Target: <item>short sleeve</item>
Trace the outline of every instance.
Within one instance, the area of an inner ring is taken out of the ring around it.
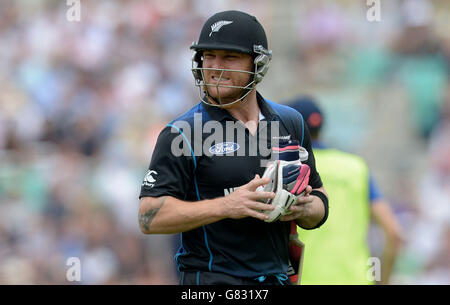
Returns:
[[[151,160],[150,165],[141,185],[141,190],[139,198],[146,197],[172,196],[179,199],[184,200],[186,195],[192,188],[193,183],[194,161],[192,155],[190,155],[190,145],[189,141],[181,131],[168,126],[163,129],[158,137],[157,142]]]
[[[373,174],[370,174],[369,179],[369,198],[371,203],[372,203],[377,200],[382,199],[382,194],[379,188],[372,175]]]

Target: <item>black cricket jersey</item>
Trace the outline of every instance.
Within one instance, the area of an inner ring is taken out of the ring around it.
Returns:
[[[230,115],[226,110],[200,102],[187,112],[171,122],[161,131],[156,144],[148,171],[141,188],[140,198],[145,197],[171,196],[189,202],[215,198],[225,196],[238,187],[248,183],[257,174],[262,177],[265,169],[263,162],[271,157],[264,148],[270,149],[273,139],[296,140],[310,153],[306,163],[311,167],[310,184],[314,188],[322,187],[322,182],[316,170],[309,132],[300,113],[290,107],[278,104],[265,99],[257,92],[257,99],[263,119],[259,123],[258,131],[253,136],[245,126]],[[251,278],[270,275],[285,274],[289,267],[288,249],[290,222],[277,221],[272,223],[267,223],[252,217],[238,219],[226,219],[181,233],[181,245],[175,257],[176,262],[180,271],[201,271],[220,272],[240,277]],[[232,131],[226,124],[235,126]],[[273,126],[280,127],[274,130]]]

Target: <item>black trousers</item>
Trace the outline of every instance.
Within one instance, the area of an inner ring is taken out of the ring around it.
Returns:
[[[292,285],[292,283],[289,279],[283,280],[279,280],[276,276],[272,275],[267,277],[264,281],[260,281],[256,279],[235,277],[235,276],[217,272],[201,271],[182,271],[180,274],[180,279],[179,284],[182,285]]]

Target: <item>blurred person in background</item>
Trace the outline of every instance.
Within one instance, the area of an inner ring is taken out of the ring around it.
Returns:
[[[315,99],[309,96],[302,96],[287,104],[301,113],[310,131],[317,167],[329,194],[331,207],[328,221],[319,229],[311,231],[298,228],[298,236],[305,244],[305,255],[303,265],[302,284],[373,284],[374,282],[368,277],[370,252],[367,236],[371,218],[383,229],[385,236],[385,244],[383,256],[381,260],[381,279],[380,284],[388,284],[396,256],[402,243],[402,233],[398,222],[388,203],[384,199],[370,172],[365,161],[359,156],[328,147],[320,139],[321,130],[324,123],[324,116]]]

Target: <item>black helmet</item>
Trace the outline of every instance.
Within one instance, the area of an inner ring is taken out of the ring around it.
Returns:
[[[254,89],[257,83],[261,82],[268,69],[272,55],[272,51],[268,50],[268,45],[266,35],[262,26],[255,17],[240,11],[231,10],[217,13],[208,19],[203,26],[200,35],[198,42],[195,42],[189,47],[195,51],[192,61],[192,71],[197,85],[200,89],[200,93],[209,85],[205,83],[203,79],[202,54],[203,50],[224,50],[235,51],[249,54],[253,56],[254,60],[254,71],[248,73],[253,74],[253,79],[246,87],[241,87],[246,92],[240,98],[229,105],[244,99],[249,92]],[[202,98],[203,102],[209,103]],[[247,71],[234,71],[237,72],[245,72]],[[225,71],[225,69],[215,69],[220,70]],[[218,84],[215,86],[222,86]]]
[[[255,17],[240,11],[231,10],[218,13],[215,14],[206,21],[202,28],[198,42],[192,45],[190,49],[199,50],[215,49],[235,51],[255,55],[254,46],[261,45],[264,49],[268,49],[268,45],[266,35],[262,26]]]

